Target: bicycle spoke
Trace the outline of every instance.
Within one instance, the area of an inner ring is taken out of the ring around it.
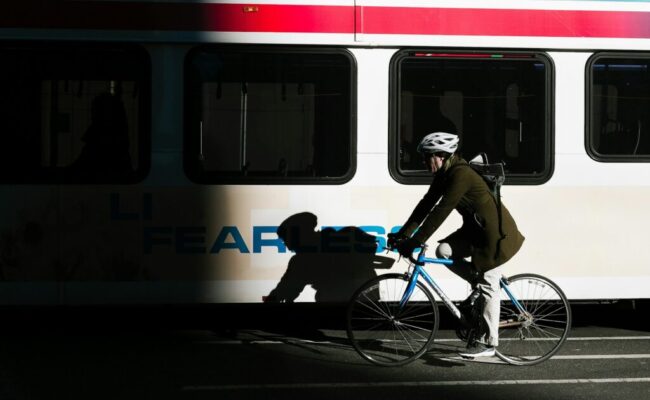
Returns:
[[[556,324],[562,324],[566,323],[566,320],[556,320],[548,319],[536,318],[535,321],[536,323],[540,322],[544,322],[546,323],[548,327],[550,328],[554,327],[552,325],[548,325],[549,324],[555,323]],[[562,328],[557,328],[555,329],[564,330],[563,328]]]
[[[420,284],[416,285],[408,300],[401,304],[403,294],[407,287],[409,277],[402,274],[386,274],[369,282],[365,289],[361,289],[354,295],[348,310],[348,334],[356,351],[369,361],[382,365],[402,365],[415,359],[424,353],[437,328],[437,306],[430,293]]]
[[[368,308],[369,309],[379,312],[379,313],[387,318],[390,318],[390,314],[385,312],[382,309],[380,305],[375,302],[375,300],[369,298],[366,293],[363,293],[363,296],[369,301],[367,302],[363,302],[357,301],[357,303],[362,305]],[[367,304],[369,303],[370,305]]]
[[[536,314],[538,319],[544,319],[548,317],[557,317],[557,316],[566,318],[567,314],[566,315],[566,311],[559,307],[556,309],[551,311],[544,314]]]
[[[410,342],[410,341],[406,336],[401,328],[398,326],[396,330],[401,336],[404,342],[407,344],[411,351],[411,353],[415,354],[417,352],[413,347]]]
[[[417,334],[420,338],[425,339],[427,338],[423,336],[418,333],[417,331],[430,332],[430,330],[422,327],[419,327],[415,325],[406,324],[402,323],[402,324],[398,326],[398,330],[400,326],[401,327],[404,327],[411,328],[410,332],[411,331],[415,333],[413,334]]]
[[[531,327],[536,330],[541,334],[539,335],[544,335],[546,338],[551,339],[558,339],[562,337],[559,335],[553,334],[553,333],[541,328],[541,327],[535,324],[531,326]]]
[[[402,317],[398,318],[402,321],[405,320],[413,320],[422,317],[424,317],[432,315],[434,313],[428,312],[424,314],[419,314],[412,316],[407,317],[407,318]]]

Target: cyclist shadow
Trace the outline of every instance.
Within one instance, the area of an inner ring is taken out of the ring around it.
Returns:
[[[336,303],[347,302],[358,287],[370,279],[377,276],[375,269],[391,269],[395,259],[376,255],[377,245],[376,238],[357,227],[351,226],[338,229],[326,228],[316,232],[317,216],[308,212],[302,212],[289,217],[277,228],[277,233],[289,250],[295,252],[288,264],[286,271],[274,289],[264,298],[265,302],[292,303],[309,284],[315,291],[314,301]]]

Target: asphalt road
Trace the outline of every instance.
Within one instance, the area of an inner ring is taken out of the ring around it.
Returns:
[[[335,326],[322,328],[312,322],[302,324],[294,319],[291,326],[256,327],[222,324],[214,329],[192,326],[154,326],[144,329],[133,321],[127,326],[116,326],[112,323],[91,326],[76,318],[76,326],[63,328],[26,325],[19,329],[5,329],[0,337],[0,399],[329,399],[552,399],[650,399],[650,331],[644,326],[620,324],[590,324],[597,321],[580,321],[561,350],[554,358],[537,366],[521,367],[506,365],[496,358],[478,362],[462,360],[455,354],[463,345],[446,325],[439,333],[435,346],[422,358],[406,366],[389,368],[371,365],[359,357],[347,342],[344,331]]]

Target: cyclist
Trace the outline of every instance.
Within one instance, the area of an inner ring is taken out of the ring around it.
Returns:
[[[501,275],[498,268],[518,252],[524,240],[508,210],[502,204],[500,225],[497,202],[483,179],[457,152],[459,145],[459,137],[453,133],[435,132],[424,136],[417,148],[434,178],[429,189],[398,233],[388,235],[389,244],[396,246],[402,256],[408,257],[432,235],[455,208],[464,219],[461,228],[439,242],[436,252],[437,257],[454,259],[454,264],[448,268],[472,285],[476,299],[475,306],[479,315],[476,333],[469,338],[467,348],[459,354],[467,358],[493,356],[498,342],[498,329],[500,314],[499,283]],[[471,256],[471,262],[464,260]]]

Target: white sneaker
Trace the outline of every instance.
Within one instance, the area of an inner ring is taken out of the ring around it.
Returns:
[[[468,346],[466,350],[458,354],[464,358],[472,359],[480,357],[489,357],[494,356],[496,351],[494,346],[489,346],[478,342],[476,342],[472,345]]]

